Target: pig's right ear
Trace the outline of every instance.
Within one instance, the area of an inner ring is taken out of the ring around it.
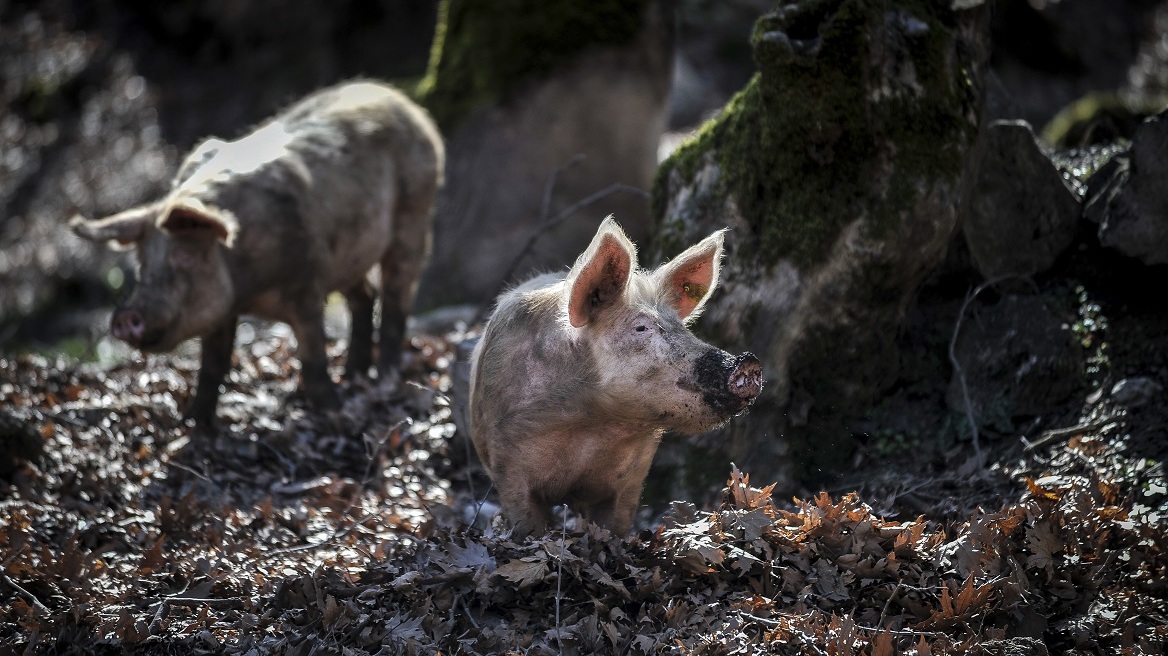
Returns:
[[[572,326],[578,328],[592,322],[599,312],[610,306],[624,294],[630,276],[636,265],[635,247],[610,215],[601,225],[588,248],[577,260],[567,277],[570,292],[568,306],[568,317]]]
[[[133,245],[143,238],[147,227],[154,221],[159,207],[155,204],[151,204],[134,208],[99,220],[90,221],[80,216],[74,216],[69,223],[70,229],[79,236],[92,241],[107,242],[113,248],[125,248]]]

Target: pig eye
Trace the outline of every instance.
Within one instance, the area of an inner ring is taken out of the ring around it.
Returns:
[[[635,331],[638,332],[644,332],[648,330],[647,326],[641,325],[639,325],[635,327]]]

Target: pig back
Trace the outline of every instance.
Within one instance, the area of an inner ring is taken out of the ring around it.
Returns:
[[[425,111],[396,89],[382,84],[362,81],[325,90],[291,109],[286,119],[288,131],[300,136],[295,147],[309,174],[308,191],[301,200],[305,224],[316,242],[327,247],[331,287],[342,288],[358,282],[373,265],[381,260],[394,239],[401,239],[411,232],[409,243],[418,242],[417,233],[429,234],[433,203],[442,180],[445,153],[440,135]]]
[[[318,279],[327,289],[343,289],[359,282],[384,256],[392,241],[411,231],[428,234],[430,212],[442,175],[444,153],[441,138],[425,111],[390,86],[368,82],[340,85],[312,94],[244,137],[232,142],[209,140],[188,157],[171,198],[193,196],[206,205],[227,210],[240,225],[239,240],[233,251],[239,286],[261,292],[291,277]]]

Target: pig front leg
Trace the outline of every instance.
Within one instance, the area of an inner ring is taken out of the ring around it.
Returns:
[[[220,326],[201,339],[201,363],[197,378],[196,394],[185,411],[184,417],[193,420],[198,427],[205,428],[210,427],[214,422],[220,386],[230,369],[236,329],[237,317],[231,316]]]
[[[351,330],[349,350],[346,362],[345,378],[350,379],[367,374],[372,361],[372,346],[374,294],[368,283],[364,280],[344,292],[351,314]]]
[[[325,409],[339,407],[340,401],[336,388],[329,375],[325,333],[323,323],[323,299],[318,303],[305,303],[298,315],[290,322],[298,342],[297,355],[301,362],[301,390],[313,406]],[[309,309],[309,304],[316,309]]]
[[[512,539],[517,541],[525,538],[530,535],[544,533],[551,519],[551,513],[548,505],[539,503],[529,488],[522,481],[508,481],[506,488],[500,487],[499,492],[503,515],[513,526]],[[500,482],[507,479],[499,478]]]

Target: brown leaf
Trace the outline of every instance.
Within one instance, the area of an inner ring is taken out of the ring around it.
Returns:
[[[520,589],[529,587],[545,579],[550,572],[546,558],[541,555],[537,555],[510,561],[499,566],[494,570],[494,574],[517,584]]]

